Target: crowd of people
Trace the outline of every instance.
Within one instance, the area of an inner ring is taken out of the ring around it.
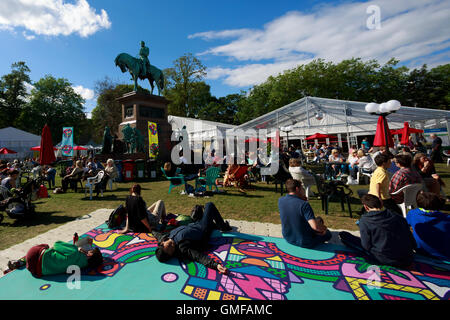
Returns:
[[[367,140],[363,140],[360,149],[353,145],[346,160],[342,155],[342,150],[336,145],[326,145],[312,150],[315,154],[314,163],[326,162],[324,175],[336,178],[346,175],[356,179],[358,171],[362,170],[370,176],[369,190],[360,196],[363,209],[358,224],[360,232],[359,237],[345,231],[338,233],[342,243],[363,255],[369,263],[390,265],[401,268],[410,268],[415,254],[421,254],[444,260],[450,260],[450,216],[441,212],[446,201],[442,194],[443,181],[436,172],[433,160],[415,146],[413,150],[406,146],[397,151],[371,147]],[[169,232],[160,232],[167,214],[165,204],[161,199],[148,207],[141,194],[141,185],[134,184],[125,202],[127,215],[125,225],[118,233],[139,232],[152,232],[158,240],[158,247],[155,254],[159,262],[165,262],[174,257],[195,261],[224,274],[230,272],[227,268],[209,257],[204,251],[208,239],[214,229],[226,232],[231,230],[229,223],[224,220],[216,206],[211,202],[202,207],[200,217],[192,223],[176,227]],[[322,218],[317,216],[310,204],[308,191],[316,182],[315,175],[304,168],[306,158],[302,149],[292,146],[280,154],[281,164],[287,160],[289,177],[285,182],[287,194],[278,199],[278,205],[283,237],[290,244],[306,248],[313,248],[330,240],[333,236]],[[55,251],[72,256],[66,261],[83,266],[95,266],[102,262],[101,254],[93,249],[86,250],[66,244],[56,243],[52,249],[47,245],[31,248],[26,258],[27,268],[36,276],[58,272],[63,269],[54,267],[58,263],[51,258]],[[212,151],[202,165],[190,164],[180,152],[180,165],[176,166],[169,162],[164,165],[165,174],[173,177],[182,174],[185,182],[196,179],[211,166],[225,166],[224,186],[232,183],[239,168],[244,166],[248,170],[266,167],[254,154],[246,154],[245,158],[228,165]],[[76,176],[88,177],[95,175],[100,168],[112,176],[116,170],[113,159],[109,159],[104,167],[93,159],[77,159],[62,178],[64,190]],[[421,184],[424,188],[417,194],[417,209],[411,210],[404,216],[398,204],[404,201],[403,194],[396,191],[410,184]]]

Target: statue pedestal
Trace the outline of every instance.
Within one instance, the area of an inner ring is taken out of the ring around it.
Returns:
[[[149,156],[149,147],[148,124],[149,121],[157,124],[158,131],[159,153],[159,157],[165,161],[170,160],[171,146],[171,138],[172,130],[171,126],[168,122],[168,117],[167,106],[169,101],[163,97],[141,92],[130,92],[115,100],[122,104],[122,123],[119,124],[118,137],[119,139],[123,140],[122,128],[128,124],[133,128],[137,128],[144,138],[144,145],[147,159]]]

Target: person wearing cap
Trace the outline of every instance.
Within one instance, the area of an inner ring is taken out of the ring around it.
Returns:
[[[89,238],[83,243],[88,243],[90,248],[86,250],[86,247],[80,245],[84,242],[79,240],[79,243],[73,244],[61,241],[56,241],[52,247],[46,244],[42,244],[31,247],[27,252],[25,259],[26,267],[32,275],[38,278],[49,275],[61,274],[66,273],[68,267],[76,265],[81,268],[89,267],[94,269],[103,263],[103,258],[102,254],[98,248],[92,248],[93,238]],[[8,265],[10,269],[14,269],[21,266],[15,261],[10,261]]]

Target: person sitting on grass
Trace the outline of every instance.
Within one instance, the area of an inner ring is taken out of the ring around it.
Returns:
[[[224,221],[215,205],[211,201],[205,205],[204,212],[202,218],[196,222],[180,226],[172,230],[168,234],[164,234],[154,231],[153,234],[158,240],[158,247],[155,254],[159,262],[165,262],[169,260],[173,257],[186,260],[199,262],[209,268],[216,270],[220,273],[224,274],[228,274],[228,269],[208,256],[203,251],[213,230],[217,228],[223,232],[232,231],[229,223]]]
[[[403,268],[409,267],[413,260],[415,243],[406,220],[401,216],[387,209],[383,210],[383,206],[382,202],[378,197],[371,194],[365,194],[361,199],[366,212],[361,217],[359,223],[360,233],[360,237],[355,236],[348,232],[344,231],[339,233],[339,237],[343,244],[355,250],[367,258],[369,263],[388,265]]]
[[[278,205],[280,214],[282,229],[282,233],[285,240],[289,243],[300,247],[311,248],[331,239],[331,233],[324,224],[322,219],[319,217],[316,218],[312,209],[306,198],[305,191],[300,181],[292,179],[288,179],[285,184],[288,193],[286,196],[279,198]]]
[[[129,232],[143,233],[147,233],[152,232],[152,226],[151,228],[148,212],[146,208],[146,204],[141,195],[141,186],[138,184],[134,184],[130,190],[130,195],[128,195],[125,202],[125,206],[127,211],[126,226],[118,233],[123,234]]]
[[[406,218],[407,222],[412,228],[414,237],[417,244],[417,248],[416,252],[421,254],[428,255],[444,260],[450,261],[450,216],[447,214],[440,211],[445,204],[445,199],[440,197],[434,193],[430,192],[420,192],[417,197],[417,204],[418,208],[409,211]]]
[[[25,264],[27,269],[31,272],[33,276],[40,278],[43,276],[61,274],[66,273],[69,266],[77,266],[81,268],[89,267],[90,268],[96,268],[103,263],[103,259],[102,254],[98,248],[92,248],[93,238],[87,238],[85,242],[80,240],[77,244],[73,244],[61,241],[56,241],[51,249],[47,244],[36,245],[30,248],[27,253],[24,260],[10,261],[8,264],[9,269],[12,270],[19,268]],[[89,249],[83,248],[86,244]]]

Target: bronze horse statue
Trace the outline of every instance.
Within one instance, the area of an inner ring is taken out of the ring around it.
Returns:
[[[138,91],[137,82],[138,78],[142,80],[148,79],[151,87],[151,93],[153,93],[154,86],[153,82],[155,82],[158,89],[158,96],[164,88],[165,82],[163,72],[159,69],[152,65],[148,69],[145,75],[142,74],[142,60],[134,57],[126,53],[120,53],[115,59],[115,65],[119,67],[123,73],[124,72],[129,71],[133,79],[134,83],[134,91]]]

